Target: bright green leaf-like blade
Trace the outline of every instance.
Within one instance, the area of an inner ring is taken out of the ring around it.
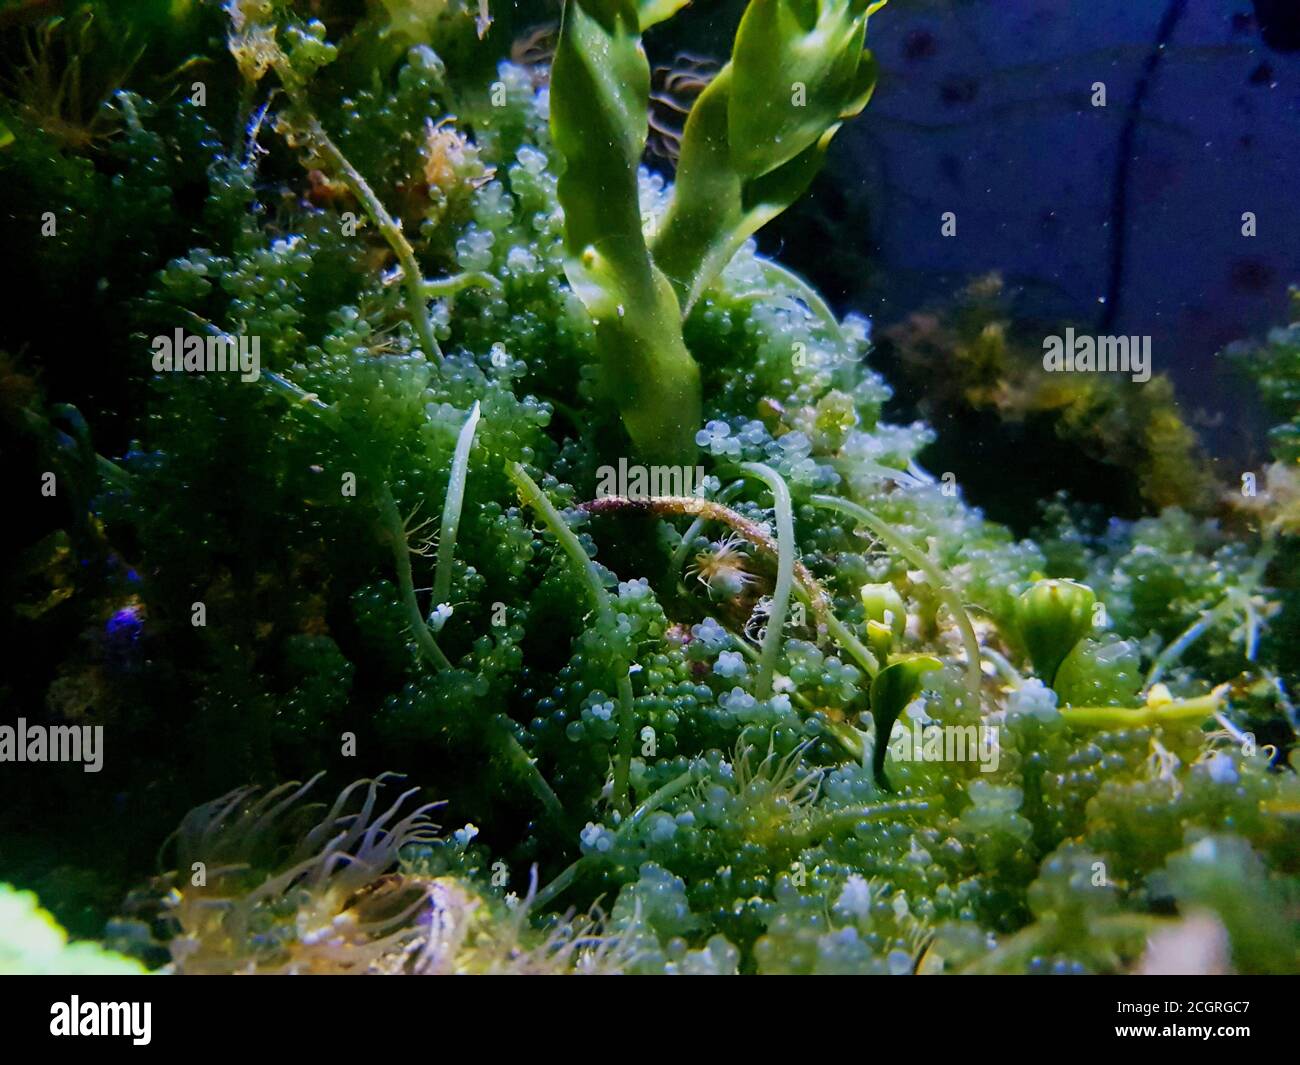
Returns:
[[[553,68],[551,87],[552,134],[567,164],[558,184],[566,215],[566,236],[572,252],[605,241],[628,258],[636,258],[637,244],[643,245],[636,184],[636,168],[644,147],[648,124],[646,106],[650,81],[649,65],[640,44],[637,8],[631,0],[567,0]]]
[[[849,0],[755,0],[747,10],[737,36],[733,58],[698,98],[684,128],[673,202],[654,246],[655,261],[670,279],[686,313],[745,241],[803,194],[821,166],[829,143],[844,118],[860,112],[869,100],[876,81],[876,64],[862,46],[869,7]]]
[[[699,372],[682,339],[680,307],[669,282],[652,262],[643,234],[637,189],[637,168],[646,137],[650,70],[639,40],[639,11],[633,0],[568,0],[551,77],[551,132],[566,165],[557,185],[566,225],[566,276],[593,319],[606,387],[639,454],[648,458],[680,462],[690,454],[701,418]]]
[[[875,727],[875,742],[872,759],[873,776],[881,787],[890,788],[884,769],[890,732],[901,713],[920,691],[925,673],[941,668],[941,662],[933,656],[917,655],[899,659],[878,673],[871,686],[871,712]]]
[[[643,31],[660,22],[665,21],[691,2],[691,0],[639,0],[639,11],[640,27]]]
[[[830,135],[773,172],[746,183],[731,164],[726,131],[731,69],[727,66],[698,98],[687,125],[694,133],[683,141],[677,176],[674,201],[654,246],[655,261],[671,281],[687,313],[748,237],[795,202],[807,188],[822,165]]]
[[[672,283],[684,310],[688,312],[704,288],[723,268],[743,239],[743,183],[730,161],[727,120],[732,70],[730,63],[719,72],[694,103],[688,119],[681,146],[672,205],[661,226],[654,247],[655,261]]]
[[[820,140],[826,130],[856,112],[852,109],[862,94],[858,71],[863,57],[867,15],[848,0],[753,0],[740,23],[733,52],[734,72],[729,121],[733,165],[748,179],[763,175],[792,160]]]
[[[804,193],[822,166],[832,136],[839,125],[829,129],[821,140],[813,144],[797,156],[773,170],[745,184],[742,199],[744,236],[734,243],[736,247],[755,231],[788,207]]]
[[[843,120],[856,116],[864,110],[874,93],[879,77],[879,65],[873,52],[868,49],[863,51],[858,67],[854,89],[841,116]]]

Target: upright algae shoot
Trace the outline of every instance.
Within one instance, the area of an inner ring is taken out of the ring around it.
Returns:
[[[1016,537],[920,463],[931,429],[887,421],[866,318],[838,314],[808,282],[759,249],[754,236],[809,189],[841,125],[865,121],[879,71],[865,40],[891,12],[868,0],[749,0],[729,51],[688,110],[672,180],[645,163],[653,76],[642,39],[696,13],[682,0],[565,0],[553,47],[500,58],[526,29],[502,4],[235,0],[182,6],[137,30],[144,56],[77,135],[40,117],[27,78],[0,97],[0,187],[23,195],[6,222],[42,259],[46,288],[110,286],[112,302],[87,304],[121,381],[67,405],[68,378],[34,373],[40,352],[15,342],[0,364],[0,413],[31,470],[32,535],[13,571],[8,625],[44,652],[4,684],[4,726],[103,729],[103,771],[12,755],[19,733],[0,731],[0,905],[0,967],[25,971],[361,973],[803,973],[1132,972],[1164,965],[1161,945],[1210,927],[1225,971],[1300,971],[1300,782],[1296,777],[1294,511],[1296,361],[1276,335],[1266,379],[1288,422],[1269,491],[1215,517],[1175,508],[1099,527],[1065,499],[1051,501],[1036,539]],[[191,357],[155,373],[150,342],[181,333],[199,350],[245,344],[260,360],[248,381]],[[681,495],[602,491],[621,464],[701,473]],[[96,248],[129,246],[148,204],[147,238],[118,274],[103,272]],[[33,242],[47,210],[59,221],[49,247]],[[72,947],[29,891],[79,938]]]

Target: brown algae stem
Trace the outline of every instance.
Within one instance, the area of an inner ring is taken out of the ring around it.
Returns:
[[[664,496],[645,498],[631,498],[620,496],[606,496],[582,504],[582,509],[590,514],[630,513],[656,517],[688,516],[726,525],[751,544],[774,558],[779,558],[779,544],[762,526],[721,503],[697,497]],[[833,613],[829,594],[798,557],[793,559],[794,589],[811,610],[815,619],[855,660],[871,677],[880,670],[875,657]]]

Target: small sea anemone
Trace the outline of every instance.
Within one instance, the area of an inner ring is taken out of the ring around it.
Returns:
[[[616,974],[628,971],[636,959],[637,946],[633,935],[607,931],[605,916],[599,909],[555,920],[548,931],[536,932],[528,924],[537,887],[535,866],[527,896],[504,909],[479,893],[470,884],[446,876],[428,883],[428,906],[420,911],[420,935],[409,943],[399,956],[390,957],[387,971],[398,974],[421,975],[573,975]]]
[[[807,740],[799,744],[783,757],[776,755],[773,738],[769,738],[768,752],[755,766],[752,762],[753,746],[742,741],[738,743],[732,758],[737,795],[768,798],[796,809],[802,809],[815,804],[824,772],[821,768],[806,770],[802,764],[803,758],[815,741]]]
[[[733,775],[732,790],[743,806],[736,822],[746,840],[767,847],[790,845],[794,837],[789,831],[797,824],[805,822],[813,812],[820,792],[824,773],[820,768],[808,769],[803,760],[814,741],[804,741],[782,757],[776,752],[773,739],[769,738],[767,753],[755,764],[753,760],[754,747],[743,740],[738,742],[731,761]]]
[[[136,912],[152,910],[169,942],[173,971],[179,973],[366,973],[420,935],[414,917],[428,896],[425,881],[391,873],[404,846],[436,841],[436,828],[426,816],[436,803],[423,804],[402,815],[401,809],[418,788],[404,792],[384,811],[376,815],[380,789],[394,774],[357,782],[344,789],[322,818],[320,805],[301,802],[322,774],[303,784],[292,782],[263,793],[255,787],[241,788],[189,812],[163,849],[174,846],[174,870],[157,878],[135,906]],[[347,812],[358,793],[362,802],[355,812]]]
[[[421,152],[422,166],[422,188],[433,205],[428,209],[435,220],[440,219],[451,209],[468,209],[470,197],[495,177],[495,168],[483,165],[477,148],[469,138],[455,127],[455,116],[447,116],[436,123],[426,119],[425,139]]]
[[[231,28],[228,38],[228,48],[245,80],[254,84],[260,81],[282,55],[275,38],[275,27],[270,24],[272,13],[270,6],[258,0],[231,0],[225,7],[231,19]]]
[[[761,596],[754,604],[749,615],[744,624],[743,631],[745,638],[756,645],[761,645],[767,634],[772,606],[772,600],[770,596]]]
[[[697,554],[687,574],[697,578],[708,590],[711,597],[732,598],[739,596],[756,578],[747,568],[749,558],[743,547],[744,542],[737,534],[732,533]]]
[[[627,971],[636,949],[632,937],[607,932],[600,910],[554,920],[548,930],[535,931],[529,923],[537,887],[535,870],[525,899],[500,901],[468,881],[451,876],[428,876],[399,858],[404,846],[438,843],[436,828],[426,817],[436,802],[401,811],[416,789],[401,793],[383,813],[377,813],[380,788],[396,775],[387,774],[347,786],[322,817],[323,805],[301,801],[320,777],[271,789],[240,788],[189,812],[163,849],[174,848],[173,868],[128,901],[128,916],[149,921],[151,934],[165,940],[172,960],[166,971],[178,974],[304,974],[445,975],[479,973],[606,973]]]

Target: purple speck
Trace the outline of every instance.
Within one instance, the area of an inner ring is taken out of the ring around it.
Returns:
[[[115,641],[134,641],[140,634],[143,624],[143,609],[137,605],[131,605],[122,608],[115,612],[106,624],[106,636]]]

